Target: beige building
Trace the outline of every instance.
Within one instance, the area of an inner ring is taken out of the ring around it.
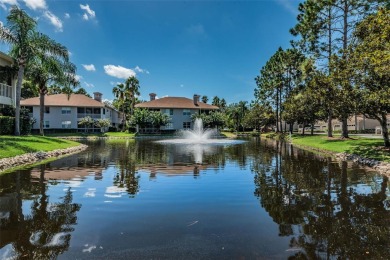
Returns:
[[[156,94],[150,92],[150,101],[138,104],[134,107],[139,108],[145,108],[151,110],[159,111],[166,114],[171,118],[170,123],[162,127],[161,126],[161,130],[171,130],[190,129],[193,127],[191,117],[192,114],[201,113],[208,113],[219,109],[219,107],[204,103],[198,100],[200,96],[195,94],[192,99],[187,98],[183,97],[167,97],[156,99]]]
[[[16,82],[17,82],[16,78],[12,78],[8,77],[7,79],[4,79],[0,81],[0,107],[9,106],[15,106],[16,102],[15,103],[16,91]],[[0,67],[9,67],[13,65],[13,59],[9,56],[1,52],[0,53]]]
[[[98,92],[94,92],[94,98],[91,98],[82,94],[71,94],[68,98],[68,94],[45,95],[44,129],[72,129],[81,132],[87,130],[90,132],[99,132],[103,129],[93,127],[85,129],[85,126],[81,126],[77,123],[84,117],[89,116],[94,119],[109,119],[112,127],[118,127],[121,122],[120,112],[102,102],[102,94]],[[32,117],[36,119],[36,123],[33,125],[33,129],[39,129],[40,98],[37,97],[26,99],[21,101],[21,106],[28,108]]]
[[[367,118],[363,115],[355,115],[357,116],[352,116],[347,120],[348,131],[356,131],[369,130],[376,131],[376,129],[380,128],[380,123],[375,119]],[[327,121],[318,121],[314,126],[316,131],[326,131],[328,127]],[[341,131],[342,127],[342,122],[336,119],[332,119],[332,130],[335,131]],[[390,115],[388,115],[387,121],[389,122],[387,124],[389,128],[390,126]],[[298,130],[301,131],[302,127],[301,125]]]

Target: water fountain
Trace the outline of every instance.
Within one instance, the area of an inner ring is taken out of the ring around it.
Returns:
[[[216,138],[218,135],[218,131],[215,129],[204,129],[202,119],[197,119],[195,120],[193,129],[183,130],[179,131],[176,138],[156,141],[160,143],[179,144],[236,144],[243,143],[243,140],[237,140],[222,138]]]

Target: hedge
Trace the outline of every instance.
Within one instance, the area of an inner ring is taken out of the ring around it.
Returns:
[[[13,134],[14,128],[14,122],[15,118],[14,117],[6,116],[0,116],[0,135],[9,135]]]

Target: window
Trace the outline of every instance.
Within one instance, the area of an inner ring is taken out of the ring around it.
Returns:
[[[71,108],[69,107],[62,107],[62,114],[71,114]]]
[[[191,111],[188,109],[183,109],[183,115],[186,116],[190,116],[191,115]]]
[[[44,128],[50,128],[50,122],[48,121],[44,121]]]
[[[81,107],[78,107],[77,109],[77,113],[85,113],[85,108]]]
[[[62,121],[62,128],[71,128],[71,121]]]
[[[165,129],[173,129],[173,124],[172,123],[168,123],[165,125]]]
[[[93,114],[100,114],[101,113],[100,108],[94,108],[93,110]]]
[[[166,114],[172,116],[173,114],[173,109],[165,109],[164,112]]]
[[[183,122],[183,129],[190,129],[191,127],[191,122]]]
[[[46,106],[45,107],[45,113],[48,113],[46,114],[50,113],[50,107]]]
[[[103,113],[105,116],[106,112],[106,109],[104,107],[103,109]],[[108,110],[107,109],[107,111],[108,111]]]

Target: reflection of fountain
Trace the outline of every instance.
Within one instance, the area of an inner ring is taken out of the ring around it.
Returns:
[[[179,138],[164,140],[156,141],[160,143],[179,144],[237,144],[245,142],[241,140],[221,139],[212,139],[211,137],[218,135],[216,129],[209,129],[203,130],[203,124],[202,119],[196,119],[194,125],[194,130],[181,130],[178,135]]]

